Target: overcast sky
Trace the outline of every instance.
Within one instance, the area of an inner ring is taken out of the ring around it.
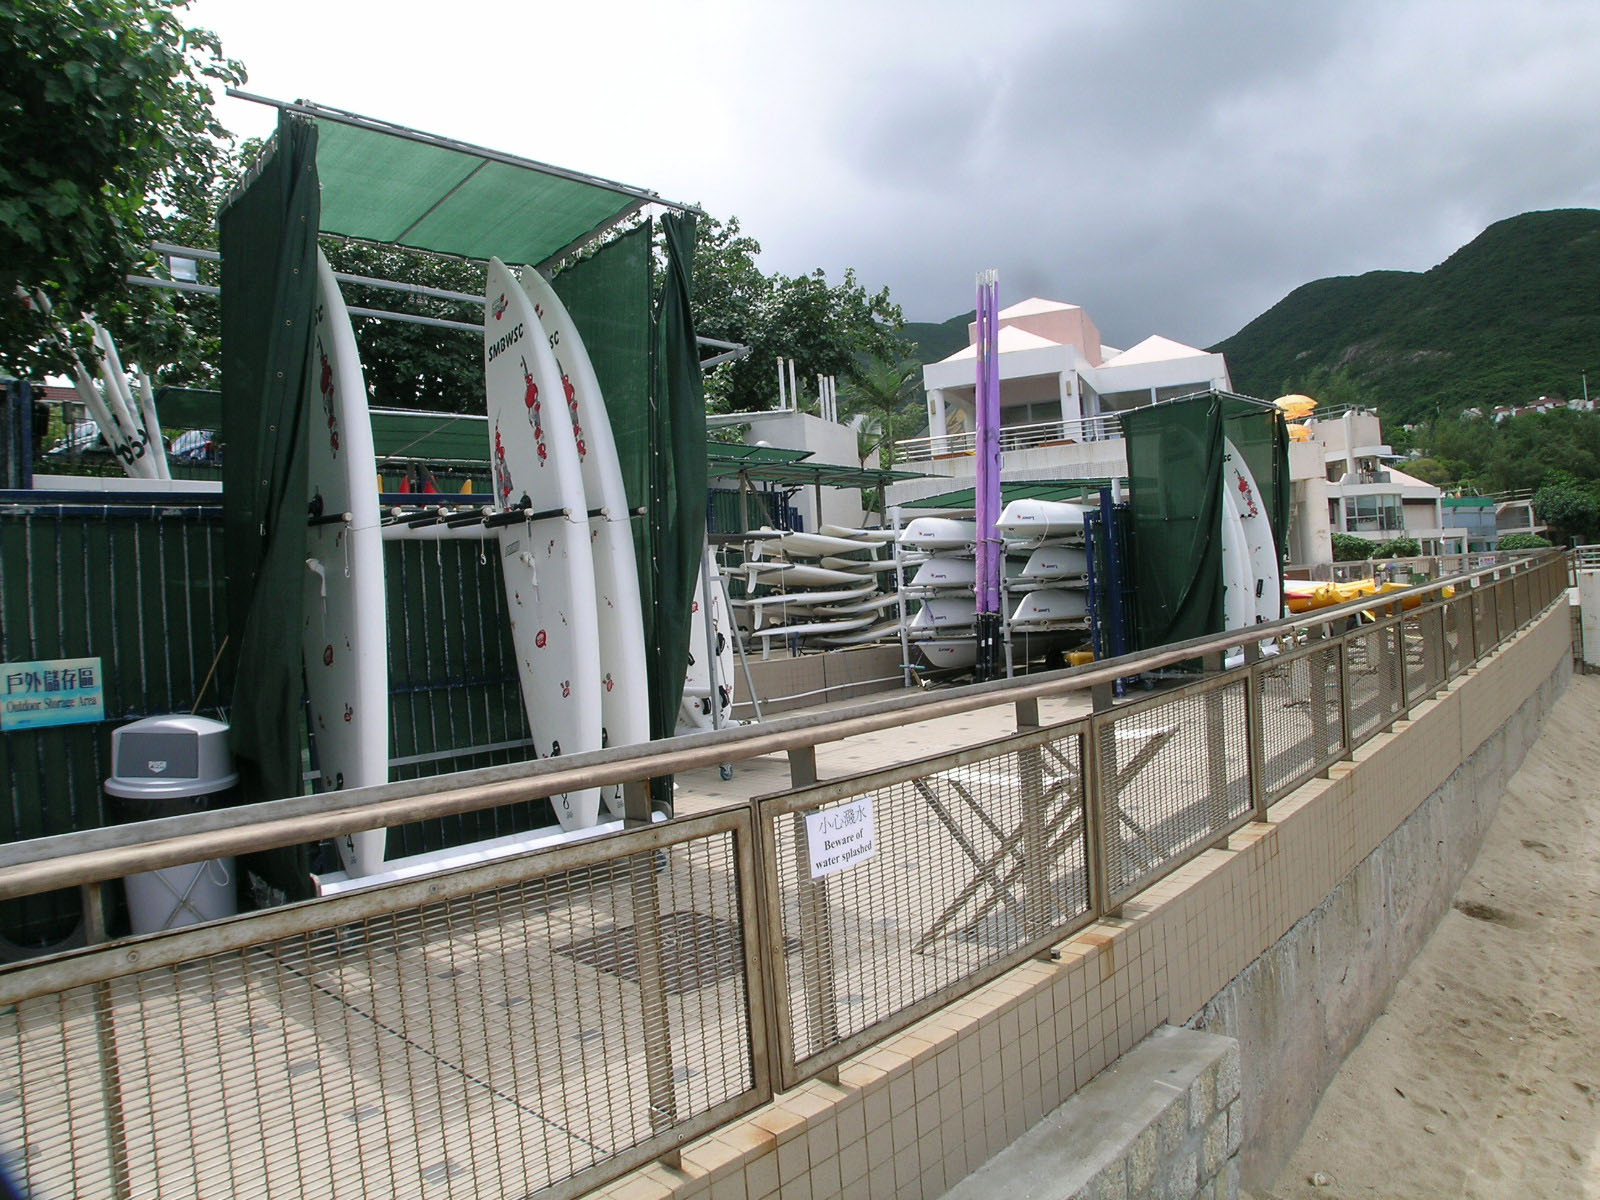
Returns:
[[[911,320],[940,320],[972,307],[976,270],[999,267],[1002,304],[1036,294],[1084,305],[1109,343],[1123,348],[1153,332],[1196,345],[1214,344],[1308,279],[1380,268],[1427,269],[1496,220],[1538,207],[1600,206],[1600,3],[1595,0],[1296,2],[1119,2],[715,3],[515,3],[316,0],[198,0],[188,12],[250,70],[248,89],[282,99],[304,98],[642,186],[738,219],[763,246],[762,267],[791,274],[853,267],[868,287],[889,286]],[[264,134],[274,119],[265,109],[229,99],[219,112],[236,133]]]

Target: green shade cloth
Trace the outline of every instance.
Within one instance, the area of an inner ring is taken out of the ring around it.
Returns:
[[[448,463],[486,464],[488,460],[488,439],[485,419],[481,416],[435,412],[376,409],[371,414],[376,467],[388,462],[424,461],[431,464]]]
[[[719,467],[738,467],[746,464],[787,463],[797,462],[810,457],[814,451],[719,442],[708,443],[707,452],[709,464]]]
[[[229,648],[237,667],[230,715],[232,743],[244,802],[278,799],[301,794],[299,747],[302,729],[301,609],[305,551],[308,417],[305,390],[316,280],[316,238],[318,226],[317,132],[308,122],[282,115],[275,142],[250,184],[225,205],[219,218],[222,259],[222,426],[226,445],[224,482]],[[304,851],[285,850],[255,857],[245,865],[293,900],[311,895]]]
[[[386,131],[319,118],[317,165],[322,184],[321,227],[323,232],[483,260],[497,254],[505,262],[540,264],[640,203],[637,197],[593,182],[545,172],[536,166],[496,161],[493,152],[431,144]]]
[[[1035,499],[1058,502],[1089,500],[1098,505],[1098,489],[1110,484],[1110,479],[1076,479],[1056,481],[1039,480],[1002,483],[1001,498],[1002,505],[1021,499]],[[975,508],[975,489],[970,487],[906,502],[899,507],[911,509],[950,510],[967,510]]]
[[[646,505],[649,491],[649,421],[651,310],[651,246],[654,224],[646,221],[555,276],[551,283],[578,328],[599,382],[616,445],[630,512]]]
[[[221,411],[221,393],[214,390],[175,386],[160,386],[155,391],[155,404],[163,429],[216,429],[220,423]]]
[[[1272,406],[1217,391],[1121,413],[1129,472],[1132,576],[1135,586],[1135,648],[1146,648],[1221,632],[1224,624],[1221,530],[1223,437],[1231,438],[1257,481],[1280,552],[1286,537],[1289,513],[1288,437],[1282,414]]]
[[[654,340],[649,513],[652,579],[645,640],[651,659],[651,737],[670,737],[675,731],[690,648],[693,596],[706,542],[707,473],[704,393],[690,304],[695,236],[694,217],[669,215],[661,219],[666,251],[666,263]],[[656,804],[671,806],[671,780],[657,779],[653,791]]]

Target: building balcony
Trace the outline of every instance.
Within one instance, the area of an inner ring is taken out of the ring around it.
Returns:
[[[1059,445],[1120,440],[1122,436],[1119,419],[1115,414],[1109,414],[1076,420],[1059,420],[1023,425],[1003,426],[1000,431],[1000,448],[1002,453]],[[924,462],[945,458],[976,455],[977,431],[965,432],[896,441],[896,461],[901,463]]]

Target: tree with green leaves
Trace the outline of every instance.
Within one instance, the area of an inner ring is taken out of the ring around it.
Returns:
[[[0,370],[34,377],[64,368],[64,352],[44,314],[11,301],[17,286],[42,292],[65,319],[92,310],[105,319],[130,302],[126,275],[148,273],[155,263],[147,241],[160,213],[184,203],[192,183],[213,177],[226,154],[225,132],[213,116],[211,84],[243,82],[243,67],[224,57],[216,35],[183,22],[184,0],[0,0],[0,20],[7,32],[0,49],[0,290]]]
[[[1518,550],[1531,550],[1551,548],[1553,544],[1550,540],[1540,535],[1529,533],[1510,533],[1500,537],[1496,543],[1496,549],[1509,551]]]
[[[1585,542],[1592,541],[1600,527],[1600,501],[1593,486],[1584,484],[1569,472],[1557,470],[1548,472],[1542,485],[1534,494],[1532,504],[1541,521],[1562,537],[1574,537]]]
[[[832,284],[821,269],[803,276],[765,275],[755,262],[761,244],[743,233],[736,217],[723,221],[705,217],[698,222],[692,303],[698,335],[750,346],[750,355],[716,368],[707,378],[708,405],[716,412],[762,411],[774,407],[778,396],[777,371],[779,358],[794,360],[802,392],[814,388],[816,375],[835,376],[844,384],[859,382],[872,361],[900,362],[909,356],[909,346],[901,336],[905,318],[886,288],[870,293],[849,269],[840,283]]]
[[[1342,532],[1333,532],[1332,537],[1333,558],[1335,562],[1355,562],[1371,560],[1375,555],[1378,544],[1369,539]]]
[[[450,412],[484,412],[482,333],[369,317],[352,317],[371,403],[375,406]],[[476,296],[483,294],[486,273],[478,264],[396,246],[383,247],[324,236],[320,244],[334,270],[354,275],[404,282]],[[349,306],[396,311],[472,324],[484,321],[482,304],[447,300],[346,283],[343,293]]]

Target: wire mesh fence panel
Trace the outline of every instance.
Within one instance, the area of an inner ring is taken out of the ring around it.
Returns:
[[[1481,659],[1495,648],[1499,640],[1498,619],[1493,588],[1487,580],[1473,592],[1477,657]]]
[[[1497,646],[1511,636],[1515,629],[1514,601],[1511,592],[1510,581],[1502,579],[1495,582],[1492,588],[1497,626]]]
[[[1190,688],[1174,695],[1097,718],[1098,780],[1102,802],[1108,903],[1113,906],[1245,821],[1251,813],[1245,682],[1238,679]]]
[[[1443,670],[1440,657],[1442,642],[1439,623],[1441,614],[1436,609],[1406,615],[1398,627],[1403,654],[1403,669],[1405,673],[1406,695],[1412,705],[1430,697],[1443,685]]]
[[[1276,658],[1261,669],[1259,695],[1264,790],[1270,803],[1301,784],[1343,753],[1338,676],[1339,644],[1330,643]]]
[[[1459,595],[1445,603],[1443,608],[1445,659],[1447,678],[1454,679],[1472,664],[1471,597]]]
[[[18,999],[0,1011],[0,1131],[33,1194],[148,1196],[524,1196],[610,1164],[666,1129],[746,1097],[757,1103],[734,832],[726,830],[669,846],[330,925],[140,970],[129,969],[130,950],[96,952],[109,968],[104,979]],[[171,958],[184,943],[146,943],[150,956]],[[27,977],[0,978],[0,993],[26,991]]]
[[[1524,572],[1516,577],[1513,585],[1516,597],[1516,608],[1519,628],[1528,625],[1535,610],[1533,584],[1533,577],[1530,573]]]
[[[854,1042],[915,1018],[920,1006],[972,986],[1023,957],[1044,938],[1062,935],[1085,919],[1089,911],[1080,725],[996,743],[970,754],[929,761],[926,773],[902,778],[866,777],[858,785],[832,785],[816,800],[802,792],[762,810],[779,902],[777,939],[783,956],[778,1002],[795,1072],[819,1069],[819,1054],[835,1059]],[[869,812],[873,853],[850,855],[850,866],[827,860],[859,843]]]
[[[1398,625],[1382,625],[1349,635],[1344,644],[1350,693],[1349,704],[1352,742],[1358,745],[1389,724],[1401,709],[1402,693],[1397,639]]]

